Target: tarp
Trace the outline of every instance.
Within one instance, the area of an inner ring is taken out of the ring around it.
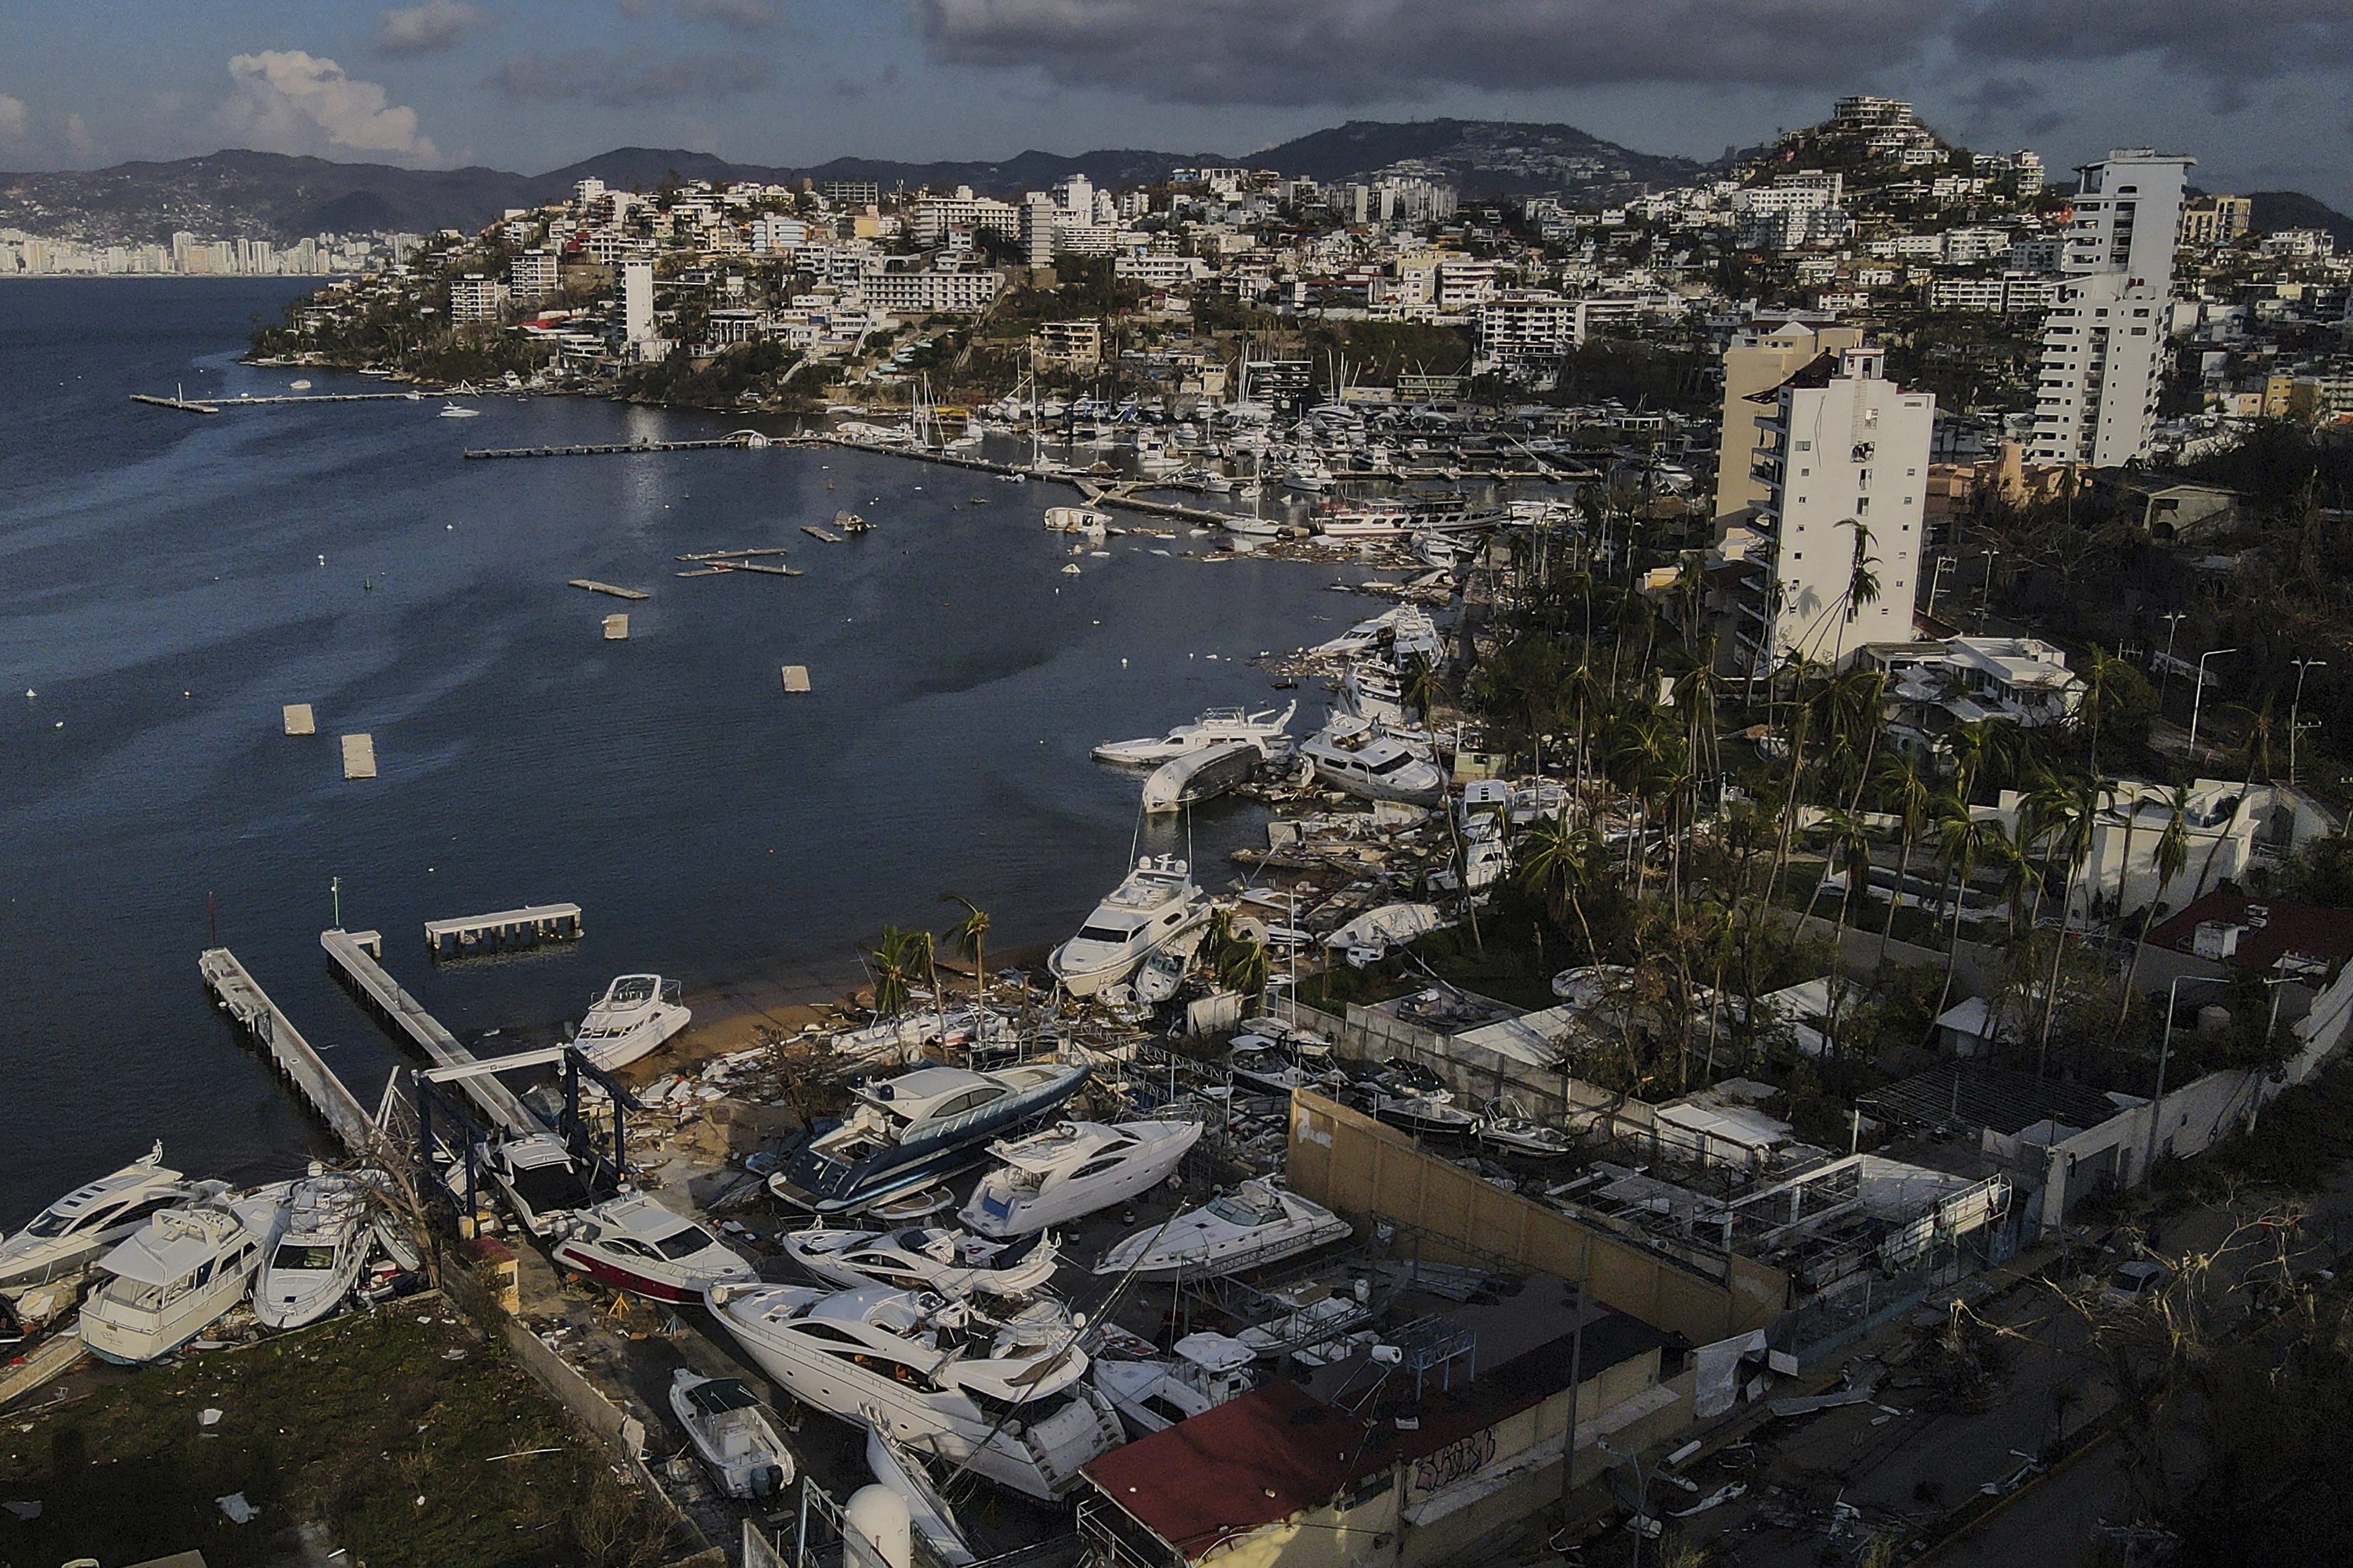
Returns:
[[[1694,1413],[1697,1419],[1705,1420],[1726,1412],[1736,1404],[1742,1381],[1739,1369],[1745,1357],[1764,1355],[1767,1349],[1765,1331],[1757,1330],[1701,1346],[1694,1352]]]

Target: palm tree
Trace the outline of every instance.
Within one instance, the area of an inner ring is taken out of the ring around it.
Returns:
[[[2054,1018],[2060,976],[2073,910],[2073,897],[2077,875],[2088,860],[2098,821],[2100,782],[2094,774],[2082,774],[2071,780],[2052,780],[2039,792],[2037,820],[2050,825],[2053,848],[2062,856],[2065,868],[2062,880],[2062,920],[2047,979],[2042,1019],[2038,1033],[2037,1076],[2041,1078],[2046,1068],[2049,1039]]]
[[[1267,988],[1270,973],[1269,955],[1264,944],[1251,938],[1233,933],[1229,928],[1216,952],[1215,962],[1219,985],[1242,996],[1255,1008]]]
[[[1957,964],[1958,931],[1966,896],[1979,859],[1988,844],[1988,837],[1957,797],[1947,795],[1940,803],[1939,839],[1947,868],[1947,880],[1951,889],[1951,915],[1947,937],[1947,961],[1937,1003],[1931,1016],[1931,1028],[1947,1007]]]
[[[2094,644],[2078,672],[2084,687],[2073,721],[2087,729],[2089,741],[2089,766],[2095,774],[2099,772],[2097,752],[2101,722],[2107,710],[2116,700],[2130,668],[2124,661]]]
[[[1882,793],[1890,796],[1900,823],[1901,841],[1895,887],[1892,893],[1882,932],[1878,961],[1883,963],[1897,910],[1900,907],[1913,847],[1928,817],[1934,795],[1927,783],[1921,775],[1915,756],[1900,752],[1883,760],[1879,775]]]
[[[1540,818],[1523,831],[1514,847],[1514,860],[1522,884],[1542,898],[1556,924],[1572,912],[1588,945],[1588,963],[1599,962],[1599,949],[1582,908],[1579,894],[1601,862],[1604,847],[1599,835],[1589,826],[1573,824],[1566,811],[1556,817]]]
[[[985,944],[991,922],[989,914],[963,894],[949,890],[940,894],[938,901],[960,905],[965,912],[952,936],[956,952],[974,965],[976,1004],[985,1000],[987,984]]]
[[[1850,914],[1862,909],[1873,865],[1871,841],[1866,826],[1858,815],[1833,806],[1826,815],[1830,836],[1828,858],[1831,866],[1844,873],[1848,883],[1834,921],[1831,952],[1830,1038],[1833,1054],[1840,1052],[1838,1021],[1845,988],[1842,941]]]
[[[905,1011],[910,1004],[913,979],[928,963],[932,934],[885,927],[877,942],[867,951],[873,963],[875,1010],[878,1016],[888,1017]]]
[[[1416,712],[1426,726],[1435,701],[1445,695],[1435,664],[1423,654],[1416,653],[1409,657],[1402,672],[1400,693],[1405,705]]]
[[[2135,997],[2134,989],[2147,934],[2147,924],[2162,913],[2165,896],[2172,881],[2187,865],[2188,845],[2185,818],[2188,795],[2186,786],[2177,786],[2166,801],[2169,817],[2160,833],[2153,859],[2159,881],[2139,938],[2136,940],[2124,984],[2123,997],[2113,1038],[2120,1038]]]

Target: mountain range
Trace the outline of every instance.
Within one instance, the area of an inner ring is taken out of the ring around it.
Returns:
[[[1075,173],[1111,188],[1163,178],[1182,167],[1236,164],[1332,181],[1392,169],[1443,180],[1471,197],[1549,190],[1580,201],[1607,198],[1689,178],[1703,166],[1690,160],[1637,153],[1567,125],[1442,120],[1409,122],[1355,121],[1243,155],[1105,149],[1072,156],[1031,151],[1003,161],[914,163],[844,157],[806,169],[748,164],[686,150],[624,147],[532,176],[484,167],[425,170],[238,150],[168,162],[132,162],[95,171],[0,174],[0,227],[103,244],[155,243],[182,229],[207,237],[295,238],[307,234],[480,228],[509,208],[533,206],[561,197],[580,179],[596,176],[618,188],[649,189],[670,177],[782,183],[801,179],[872,181],[882,187],[965,184],[995,195],[1043,187]]]

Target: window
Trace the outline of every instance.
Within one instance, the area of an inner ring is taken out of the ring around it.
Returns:
[[[1799,451],[1810,451],[1811,447],[1810,441],[1801,440],[1795,443],[1795,448]]]
[[[709,1234],[698,1226],[689,1226],[656,1240],[652,1245],[662,1257],[673,1261],[686,1258],[712,1246],[713,1242]]]

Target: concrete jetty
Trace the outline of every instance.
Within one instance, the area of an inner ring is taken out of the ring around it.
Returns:
[[[487,914],[424,922],[426,947],[436,957],[475,951],[484,947],[577,939],[585,932],[580,905],[563,901],[544,906],[530,906]]]
[[[382,937],[374,931],[353,932],[337,928],[321,932],[321,942],[332,962],[360,996],[401,1030],[438,1068],[471,1068],[480,1061],[381,967]],[[496,1078],[486,1073],[458,1080],[491,1122],[519,1137],[544,1131],[544,1125]]]
[[[235,1020],[354,1156],[370,1155],[378,1141],[378,1128],[353,1095],[227,948],[214,948],[203,952],[198,964],[204,982],[220,1007]]]

